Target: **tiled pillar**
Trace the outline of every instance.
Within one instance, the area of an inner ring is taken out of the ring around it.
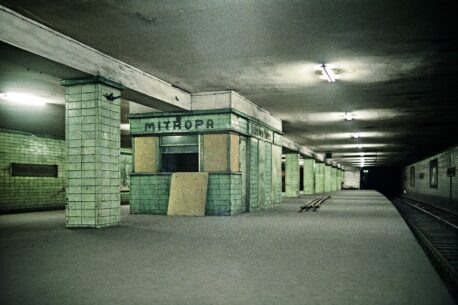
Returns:
[[[323,193],[324,191],[324,163],[319,162],[315,164],[315,188],[314,192],[317,193]]]
[[[331,191],[336,191],[337,189],[337,172],[336,168],[332,167],[331,168]]]
[[[324,171],[324,192],[331,192],[332,188],[332,184],[331,169],[332,167],[329,165],[325,164]]]
[[[298,197],[299,195],[300,168],[299,163],[299,153],[286,153],[285,158],[286,156],[285,167],[285,185],[286,197]]]
[[[314,172],[315,167],[315,163],[314,159],[304,159],[303,172],[303,184],[304,194],[314,194],[315,176],[315,170]]]
[[[342,188],[342,170],[338,168],[337,171],[337,189],[339,192]]]
[[[67,157],[66,212],[66,227],[71,228],[84,227],[99,228],[117,224],[120,220],[120,174],[119,170],[120,152],[120,92],[122,86],[101,77],[92,77],[87,79],[73,80],[64,80],[60,83],[66,87],[65,95],[66,107],[66,135]]]

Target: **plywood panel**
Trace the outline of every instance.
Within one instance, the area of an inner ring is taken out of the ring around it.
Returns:
[[[240,171],[239,154],[239,136],[234,134],[230,134],[230,138],[231,144],[230,150],[231,156],[230,155],[231,160],[230,165],[230,171],[233,172],[238,172]]]
[[[205,208],[207,195],[208,181],[208,172],[197,172],[195,173],[174,173],[172,174],[167,215],[192,216],[205,216]]]
[[[149,172],[158,172],[157,165],[158,151],[158,137],[135,137],[134,140],[135,149],[134,162],[134,168],[136,173]]]
[[[206,172],[228,172],[228,134],[207,134],[203,136],[203,170]]]

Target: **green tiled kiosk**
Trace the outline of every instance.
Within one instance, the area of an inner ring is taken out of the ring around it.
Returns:
[[[130,182],[130,212],[138,214],[167,214],[172,172],[209,172],[205,215],[234,215],[246,212],[271,208],[281,203],[281,132],[235,109],[216,109],[185,112],[161,112],[130,114],[130,128],[133,139],[133,171]]]

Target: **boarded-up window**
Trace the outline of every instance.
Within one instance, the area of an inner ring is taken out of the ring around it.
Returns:
[[[136,173],[149,172],[157,172],[158,144],[158,137],[135,137],[134,140],[135,155],[134,156],[134,169]]]
[[[11,176],[34,177],[58,177],[58,165],[48,165],[28,164],[12,163],[11,166]]]
[[[207,134],[203,136],[203,171],[208,172],[228,172],[228,134]]]
[[[231,143],[231,150],[230,148],[231,154],[231,169],[230,167],[231,172],[238,172],[240,171],[239,154],[239,136],[234,134],[232,134],[230,135]]]

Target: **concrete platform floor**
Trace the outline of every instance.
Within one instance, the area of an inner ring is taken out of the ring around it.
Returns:
[[[87,229],[73,230],[64,229],[64,211],[42,212],[0,216],[0,304],[200,304],[321,304],[325,305],[426,304],[453,304],[452,299],[406,225],[390,202],[379,194],[371,191],[340,191],[317,212],[300,214],[296,212],[306,197],[286,199],[283,206],[272,210],[231,217],[174,217],[143,215],[128,215],[128,207],[123,207],[123,220],[120,226],[98,230]]]

